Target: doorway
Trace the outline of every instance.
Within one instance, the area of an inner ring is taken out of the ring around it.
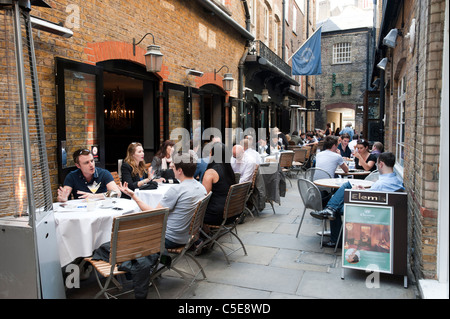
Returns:
[[[156,150],[157,141],[159,141],[159,108],[155,107],[156,103],[155,95],[157,79],[153,74],[147,73],[144,67],[128,61],[116,60],[97,63],[103,67],[103,93],[104,133],[105,155],[105,168],[111,171],[118,171],[118,160],[126,158],[126,152],[129,144],[133,142],[138,142],[143,145],[145,153],[145,161],[150,163]]]

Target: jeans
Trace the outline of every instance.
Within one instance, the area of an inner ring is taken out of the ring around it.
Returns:
[[[343,215],[344,199],[344,194],[346,189],[351,189],[352,185],[348,182],[342,184],[340,188],[336,191],[328,202],[326,207],[330,207],[336,211],[339,215]],[[330,241],[336,243],[338,239],[339,234],[342,223],[340,216],[335,216],[338,217],[334,220],[330,220],[330,228],[331,232]]]

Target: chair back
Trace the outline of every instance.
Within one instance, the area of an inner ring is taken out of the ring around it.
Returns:
[[[298,184],[298,189],[301,197],[304,204],[305,208],[316,210],[322,210],[322,198],[321,193],[316,185],[312,182],[306,179],[299,178],[297,182]]]
[[[212,194],[211,190],[205,197],[198,202],[191,221],[189,234],[191,239],[191,241],[197,240],[199,236],[200,230],[203,224],[203,222],[207,206],[212,195]]]
[[[370,174],[365,177],[365,180],[376,182],[379,178],[379,174],[380,175],[378,170],[375,170],[370,173]]]
[[[325,178],[332,178],[332,176],[326,171],[322,169],[318,168],[310,168],[306,170],[305,175],[305,179],[307,179],[312,182],[315,180]]]
[[[110,259],[110,264],[113,265],[164,251],[165,247],[165,235],[168,212],[168,208],[163,208],[155,210],[136,213],[119,216],[114,218],[111,238]]]
[[[295,149],[294,152],[294,159],[292,159],[296,162],[305,163],[307,160],[307,154],[308,150],[307,149],[303,149],[299,148],[301,149]]]
[[[230,187],[227,198],[225,203],[225,207],[223,215],[225,222],[228,218],[233,217],[243,212],[246,204],[247,196],[249,190],[251,186],[251,182],[245,182],[243,183],[235,184]]]
[[[279,163],[280,167],[288,168],[292,167],[292,162],[294,158],[294,152],[283,152],[280,154]]]
[[[123,159],[118,159],[118,173],[120,180],[121,178],[121,170],[123,162]]]
[[[119,186],[121,181],[119,176],[118,172],[111,172],[112,175],[116,184]]]
[[[252,190],[254,189],[255,185],[258,172],[259,168],[259,165],[256,165],[252,176],[251,189]]]
[[[290,150],[294,150],[301,149],[301,146],[295,145],[295,144],[293,145],[288,145],[288,148],[286,149]]]

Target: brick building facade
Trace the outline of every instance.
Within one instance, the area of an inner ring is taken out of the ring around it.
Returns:
[[[81,147],[99,147],[99,165],[117,171],[117,159],[125,157],[127,144],[137,141],[143,143],[149,161],[163,140],[168,139],[173,128],[181,127],[192,131],[195,124],[201,123],[203,129],[213,125],[221,130],[230,125],[229,99],[238,95],[238,65],[248,41],[254,38],[245,28],[245,9],[242,1],[190,1],[164,0],[153,2],[132,1],[110,2],[57,0],[47,2],[52,8],[32,7],[32,15],[73,30],[73,37],[65,38],[37,30],[33,31],[51,181],[53,194],[67,172],[74,167],[71,158],[73,151]],[[160,46],[164,56],[162,70],[157,73],[146,73],[144,56],[146,46],[154,43]],[[224,91],[222,81],[226,69],[216,73],[225,64],[235,80],[232,92]],[[113,105],[122,103],[128,115],[113,120]],[[68,162],[63,166],[61,153],[64,145]],[[204,75],[200,77],[188,73],[190,69],[201,71]],[[133,39],[137,42],[149,32],[142,42],[133,49]]]
[[[375,65],[383,58],[387,58],[388,62],[384,72],[374,66],[375,79],[379,74],[381,82],[381,94],[384,99],[385,117],[384,125],[386,150],[395,153],[397,158],[396,170],[403,179],[408,195],[408,256],[411,275],[420,282],[420,287],[424,296],[428,295],[429,282],[439,283],[431,286],[435,296],[448,296],[448,132],[442,125],[448,122],[448,93],[444,93],[448,87],[448,77],[443,73],[448,67],[448,1],[437,0],[425,1],[383,1],[382,20]],[[400,30],[394,48],[384,45],[383,40],[392,29]]]
[[[321,100],[321,110],[316,116],[316,127],[325,129],[327,123],[332,123],[332,129],[338,128],[343,129],[349,120],[343,117],[344,112],[352,112],[351,122],[354,123],[353,127],[358,132],[363,131],[363,118],[364,92],[370,87],[368,75],[368,66],[371,60],[371,46],[373,42],[371,28],[357,28],[359,29],[335,30],[336,31],[326,30],[322,31],[322,74],[317,76],[316,85],[316,99]],[[336,57],[336,53],[337,47],[343,44],[350,46],[350,56],[349,61],[344,63],[333,61],[333,57]]]

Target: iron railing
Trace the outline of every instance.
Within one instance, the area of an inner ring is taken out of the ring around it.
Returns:
[[[281,58],[261,41],[257,40],[253,43],[255,43],[256,54],[261,57],[265,59],[274,65],[289,76],[291,76],[291,67]]]

